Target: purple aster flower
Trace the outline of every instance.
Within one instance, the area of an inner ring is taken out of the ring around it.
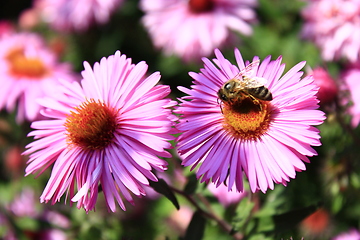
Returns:
[[[170,153],[165,150],[171,148],[169,141],[175,139],[171,134],[175,117],[168,108],[173,106],[177,103],[165,97],[171,92],[169,86],[161,85],[156,85],[161,77],[158,71],[145,78],[147,67],[145,61],[134,65],[129,58],[117,51],[114,55],[101,59],[100,63],[95,63],[93,69],[86,61],[84,65],[85,69],[82,73],[83,79],[80,84],[76,82],[71,83],[65,82],[63,86],[58,89],[59,93],[50,98],[43,99],[39,102],[47,109],[42,113],[51,120],[36,121],[31,125],[35,130],[28,135],[34,136],[35,141],[29,144],[24,154],[31,154],[26,171],[26,175],[37,172],[41,173],[53,165],[50,178],[44,191],[40,198],[41,202],[47,202],[56,203],[64,194],[73,202],[77,202],[77,208],[83,208],[87,211],[94,210],[100,185],[104,194],[108,208],[112,211],[116,211],[116,202],[125,210],[123,198],[133,204],[132,194],[139,196],[145,195],[144,186],[149,186],[149,180],[158,181],[152,170],[162,171],[166,170],[167,162],[159,157],[171,157]]]
[[[321,146],[319,132],[313,125],[320,125],[325,118],[324,113],[318,109],[318,101],[316,97],[318,87],[314,84],[311,76],[300,79],[303,73],[298,71],[306,64],[303,62],[299,63],[282,76],[286,65],[281,63],[281,57],[272,62],[270,56],[264,59],[259,66],[259,57],[253,57],[252,70],[245,74],[241,71],[249,68],[249,62],[245,64],[238,49],[235,49],[237,67],[225,59],[219,50],[215,50],[216,58],[211,62],[208,58],[203,58],[204,66],[200,73],[191,72],[190,76],[194,79],[192,88],[179,87],[180,90],[189,95],[181,98],[180,106],[175,110],[182,118],[176,128],[183,133],[178,137],[178,152],[185,166],[192,166],[191,170],[197,168],[197,175],[201,182],[212,182],[219,186],[223,183],[227,183],[229,192],[235,184],[237,191],[244,192],[243,181],[243,174],[247,176],[252,192],[259,190],[266,192],[268,188],[274,189],[274,182],[286,185],[290,178],[295,178],[296,171],[301,171],[306,169],[304,162],[309,162],[308,156],[313,156],[317,154],[311,146]],[[261,100],[246,92],[242,91],[231,101],[226,101],[224,95],[219,97],[218,93],[225,83],[235,77],[239,80],[248,78],[250,82],[262,82],[272,94],[272,101]]]

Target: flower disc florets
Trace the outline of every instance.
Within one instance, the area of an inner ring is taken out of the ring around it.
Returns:
[[[223,104],[222,110],[224,117],[224,129],[225,129],[236,138],[244,140],[254,140],[259,138],[268,131],[271,115],[269,109],[271,107],[269,102],[261,101],[262,100],[257,101],[250,97],[246,97],[238,101],[236,101],[231,104]]]
[[[109,107],[105,104],[95,100],[91,99],[78,107],[75,107],[76,111],[71,111],[71,113],[66,120],[65,126],[67,131],[68,139],[69,143],[73,144],[84,149],[94,150],[98,149],[102,149],[107,146],[113,141],[114,135],[118,125],[117,114],[118,111]]]

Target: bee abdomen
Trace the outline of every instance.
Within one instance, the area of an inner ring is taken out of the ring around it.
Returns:
[[[267,101],[271,101],[272,99],[272,95],[270,91],[264,86],[260,86],[262,87],[248,89],[248,92],[254,96],[254,97],[259,99],[262,100]]]

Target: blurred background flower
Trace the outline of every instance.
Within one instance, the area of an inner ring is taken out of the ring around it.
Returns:
[[[249,193],[245,191],[240,193],[239,191],[238,193],[234,187],[230,192],[225,184],[222,184],[219,186],[214,185],[216,184],[210,183],[208,186],[209,191],[213,194],[224,207],[227,207],[233,204],[239,203],[243,198],[249,195]]]
[[[174,54],[180,57],[185,61],[199,61],[201,57],[208,56],[213,52],[213,49],[218,48],[230,43],[232,34],[231,30],[238,32],[244,35],[252,35],[252,29],[250,23],[254,23],[256,19],[254,8],[257,4],[257,0],[141,0],[140,5],[145,14],[143,18],[143,23],[148,31],[155,47],[163,49],[166,54],[170,55]]]
[[[6,226],[6,231],[2,236],[4,240],[30,239],[49,240],[47,239],[62,240],[69,239],[65,232],[65,230],[70,228],[70,222],[67,217],[53,210],[37,208],[35,194],[34,190],[30,188],[24,188],[10,201],[5,209],[1,209],[3,214],[0,221],[3,227]],[[18,231],[18,227],[14,224],[20,218],[22,222],[23,232]]]
[[[321,50],[323,59],[327,61],[336,60],[343,57],[352,62],[359,60],[360,54],[360,4],[359,0],[309,0],[307,6],[303,9],[302,13],[305,23],[303,27],[303,37],[313,40]]]
[[[334,101],[338,94],[338,88],[335,81],[325,69],[320,67],[317,67],[309,72],[308,74],[313,76],[314,80],[314,82],[319,88],[319,90],[317,94],[317,98],[319,99],[320,103],[320,105],[324,105],[332,103]]]
[[[37,99],[46,96],[50,96],[56,93],[57,89],[56,87],[59,83],[59,79],[66,81],[77,81],[77,75],[71,69],[71,65],[67,63],[60,63],[55,54],[47,46],[43,38],[39,35],[35,33],[24,32],[22,33],[16,33],[0,38],[0,83],[2,87],[0,89],[0,109],[5,109],[10,112],[17,110],[17,122],[21,123],[25,120],[32,121],[39,118],[41,106],[37,103]]]
[[[345,232],[341,233],[333,238],[331,239],[334,240],[359,240],[360,238],[360,233],[359,231],[355,229],[352,229],[347,232]]]
[[[106,24],[110,19],[111,15],[121,4],[123,0],[49,0],[34,0],[34,10],[38,12],[40,18],[47,23],[53,28],[58,31],[62,31],[66,32],[71,31],[80,31],[78,32],[86,31],[93,24]]]
[[[304,233],[305,237],[309,239],[328,239],[331,227],[331,221],[329,212],[326,209],[320,208],[306,218],[301,222],[301,228]]]
[[[349,112],[352,117],[351,123],[353,127],[357,127],[360,121],[360,64],[356,64],[349,66],[342,74],[342,78],[345,83],[345,85],[350,94],[350,97],[348,98],[351,102],[351,104],[349,108],[348,107]]]

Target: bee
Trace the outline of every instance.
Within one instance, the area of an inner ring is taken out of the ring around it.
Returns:
[[[265,78],[253,76],[257,67],[261,60],[256,60],[248,65],[239,73],[235,77],[224,83],[222,87],[219,89],[218,94],[219,99],[226,103],[231,103],[243,98],[247,96],[249,97],[254,101],[258,103],[258,100],[268,101],[272,101],[272,95],[268,88],[264,86],[267,82]]]

